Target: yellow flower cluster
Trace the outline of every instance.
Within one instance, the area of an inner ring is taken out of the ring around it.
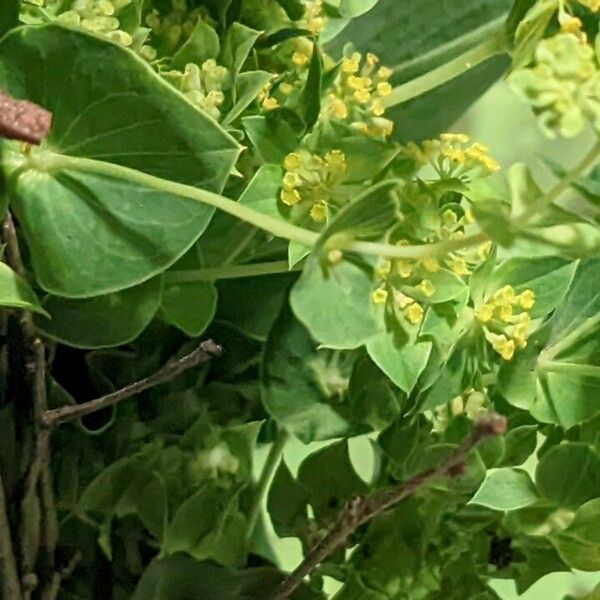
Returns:
[[[202,9],[197,8],[190,11],[185,0],[171,0],[172,4],[172,10],[167,14],[161,15],[158,10],[154,9],[146,16],[145,22],[155,36],[161,38],[161,46],[167,54],[171,55],[177,48],[187,40],[194,30],[199,19],[206,16]]]
[[[109,39],[126,47],[130,47],[148,60],[153,60],[157,52],[150,46],[144,44],[147,34],[144,30],[139,30],[140,35],[133,36],[122,28],[119,18],[121,11],[130,5],[133,0],[75,0],[71,5],[70,9],[57,15],[56,20],[65,26],[79,28],[98,34],[104,35]]]
[[[580,4],[590,9],[591,11],[596,12],[600,11],[600,0],[578,0],[579,4]]]
[[[312,32],[313,34],[318,35],[324,30],[326,23],[326,19],[323,14],[323,0],[304,0],[305,12],[303,19],[298,22],[298,26]]]
[[[454,398],[450,403],[434,408],[432,418],[434,431],[439,432],[444,432],[452,417],[460,415],[466,415],[468,419],[475,420],[489,412],[491,404],[489,398],[485,392],[470,389],[463,394]]]
[[[226,68],[218,65],[214,59],[209,59],[200,66],[194,63],[188,63],[182,71],[171,70],[162,75],[178,89],[193,103],[201,108],[217,121],[221,118],[220,108],[225,99],[223,89],[228,79],[228,72]]]
[[[413,282],[417,285],[406,285],[403,279],[409,278],[412,273],[412,266],[406,261],[397,261],[385,260],[376,268],[376,275],[380,282],[379,286],[372,292],[371,300],[375,304],[386,304],[390,300],[391,304],[397,315],[401,315],[410,323],[416,325],[422,321],[424,314],[424,308],[410,293],[426,298],[432,297],[435,292],[435,287],[429,279],[423,278],[417,284],[418,278]]]
[[[535,295],[533,291],[528,289],[518,295],[512,286],[506,285],[496,292],[475,310],[476,319],[484,326],[484,333],[494,350],[506,360],[511,360],[517,348],[526,348],[529,334],[531,318],[528,312],[535,304]]]
[[[285,171],[280,199],[283,204],[289,207],[300,205],[308,206],[310,216],[314,222],[320,224],[327,221],[331,206],[332,196],[335,186],[342,181],[346,173],[346,159],[344,153],[338,150],[332,150],[323,157],[304,151],[295,152],[287,155],[283,164]]]
[[[389,136],[393,130],[393,122],[384,117],[385,110],[383,99],[392,93],[392,88],[389,80],[392,74],[392,70],[384,66],[379,66],[379,58],[370,52],[364,59],[360,53],[356,52],[350,56],[343,58],[340,71],[332,87],[324,113],[329,119],[333,118],[348,122],[351,127],[361,133],[374,136]]]
[[[411,142],[406,147],[406,153],[419,165],[431,164],[440,175],[457,177],[475,171],[479,174],[488,174],[500,170],[500,164],[490,156],[489,150],[485,145],[478,143],[469,144],[470,140],[469,135],[462,133],[444,133],[437,139],[424,141],[421,146]]]
[[[258,95],[258,101],[261,106],[263,110],[268,111],[274,110],[280,106],[279,101],[274,97],[270,95],[272,87],[272,83],[267,83],[261,90]]]

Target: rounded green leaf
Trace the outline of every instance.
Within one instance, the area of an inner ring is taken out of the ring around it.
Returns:
[[[498,511],[511,511],[529,506],[537,502],[539,498],[534,485],[528,473],[522,469],[503,468],[490,471],[486,478],[469,503],[488,507]]]
[[[36,296],[27,283],[5,263],[0,263],[0,306],[11,308],[19,308],[44,313]]]
[[[110,177],[92,175],[80,170],[46,170],[40,165],[45,150],[115,164],[213,191],[221,191],[239,153],[239,145],[213,120],[191,104],[133,52],[98,37],[52,25],[17,29],[5,37],[0,44],[0,86],[16,97],[34,101],[53,113],[53,130],[41,150],[33,149],[30,161],[16,152],[8,163],[8,171],[27,161],[22,173],[9,181],[13,187],[13,207],[26,237],[38,283],[52,294],[69,297],[88,297],[113,292],[143,282],[167,268],[181,256],[204,231],[215,209],[166,193],[150,192],[118,175]]]
[[[536,471],[536,482],[539,490],[547,498],[561,506],[577,506],[593,498],[600,497],[600,455],[588,445],[581,443],[569,443],[556,446],[545,453],[538,464]]]
[[[81,300],[76,300],[50,296],[45,298],[42,305],[50,317],[37,316],[35,320],[36,327],[49,337],[69,345],[80,348],[100,348],[120,345],[135,339],[151,321],[159,308],[161,295],[161,278],[154,278],[148,282],[120,292]]]

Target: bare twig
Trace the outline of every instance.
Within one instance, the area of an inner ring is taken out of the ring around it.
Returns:
[[[76,405],[70,405],[46,411],[42,418],[43,425],[47,428],[51,428],[67,422],[72,421],[116,404],[145,390],[167,382],[173,379],[183,372],[208,361],[213,357],[221,354],[222,350],[214,341],[208,340],[203,342],[192,352],[176,360],[170,362],[157,372],[147,377],[118,390],[93,400]]]
[[[7,513],[7,507],[2,477],[0,472],[0,579],[2,582],[2,597],[8,599],[21,600],[23,597],[19,577],[17,564],[14,552],[9,520]]]
[[[504,417],[493,414],[478,420],[474,430],[446,460],[438,466],[423,472],[403,483],[388,490],[382,490],[367,497],[358,497],[347,503],[339,516],[322,540],[309,552],[302,562],[282,583],[270,600],[287,600],[301,584],[304,578],[315,570],[319,564],[339,548],[345,544],[347,540],[359,527],[393,507],[403,499],[412,495],[436,477],[443,476],[457,477],[464,471],[466,459],[471,451],[482,441],[487,438],[502,435],[506,429],[506,421]]]
[[[0,89],[0,137],[4,137],[10,139],[14,139],[33,144],[40,144],[43,139],[47,136],[50,130],[52,122],[52,114],[41,107],[29,101],[16,100]]]

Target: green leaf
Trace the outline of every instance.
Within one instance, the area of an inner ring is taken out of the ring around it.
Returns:
[[[484,506],[499,511],[511,511],[526,507],[536,503],[539,499],[534,485],[528,473],[522,469],[503,468],[491,470],[488,475],[469,503]]]
[[[349,434],[352,429],[342,403],[346,394],[352,365],[351,357],[338,351],[319,349],[304,326],[295,319],[288,309],[284,309],[273,325],[263,352],[261,384],[263,404],[270,415],[285,428],[306,443],[311,441],[329,439]]]
[[[305,12],[305,7],[300,0],[277,0],[277,3],[283,8],[290,19],[294,21],[299,20],[303,17]]]
[[[318,120],[321,110],[322,79],[323,61],[319,47],[315,42],[304,88],[300,97],[300,111],[306,126],[306,130],[311,130]]]
[[[199,18],[193,31],[186,41],[172,57],[170,66],[174,69],[183,71],[185,67],[188,63],[194,63],[200,65],[210,58],[215,59],[219,56],[220,47],[219,38],[215,30],[202,19]]]
[[[549,256],[540,258],[515,258],[504,261],[493,273],[487,291],[488,296],[505,285],[510,285],[514,287],[516,292],[520,293],[526,289],[532,290],[535,295],[535,304],[529,312],[532,318],[544,317],[562,303],[570,286],[578,266],[578,262],[556,257]]]
[[[332,47],[339,55],[345,42],[352,43],[361,53],[373,52],[381,57],[382,63],[394,69],[393,85],[397,86],[426,73],[485,41],[502,26],[502,18],[510,8],[511,0],[467,0],[451,3],[435,0],[425,3],[418,0],[406,0],[400,3],[395,0],[380,0],[373,9],[353,21],[333,42]],[[435,136],[444,131],[502,74],[509,64],[507,56],[498,56],[484,62],[460,76],[422,96],[387,111],[385,115],[396,123],[395,136],[404,141],[416,141]]]
[[[318,256],[312,252],[306,262],[301,276],[292,289],[290,297],[290,304],[296,316],[307,328],[317,341],[327,347],[341,349],[358,348],[383,330],[383,316],[377,314],[376,308],[371,301],[372,284],[370,275],[365,272],[364,268],[346,260],[324,271]],[[328,306],[324,311],[323,302]]]
[[[346,501],[357,495],[366,493],[368,488],[364,481],[357,475],[351,462],[348,449],[347,441],[340,441],[311,454],[299,465],[298,480],[306,492],[316,518],[320,521],[330,519],[337,514]]]
[[[306,493],[300,485],[295,480],[285,462],[281,461],[269,489],[267,505],[272,524],[278,536],[283,537],[300,536],[307,526],[308,518],[307,510],[308,498]]]
[[[213,559],[230,566],[242,566],[245,559],[245,543],[246,519],[232,504],[232,499],[228,490],[221,489],[211,482],[206,482],[201,489],[181,504],[166,529],[161,550],[163,556],[173,555],[179,552],[186,552],[198,560]]]
[[[0,85],[15,96],[33,101],[53,112],[53,130],[46,144],[54,152],[111,163],[215,191],[221,190],[239,153],[239,146],[220,126],[186,100],[131,51],[91,35],[53,25],[19,29],[6,36],[0,44]],[[37,280],[44,289],[58,296],[87,297],[110,293],[144,282],[167,268],[186,252],[206,227],[215,209],[170,194],[148,190],[119,176],[93,175],[80,168],[46,170],[35,161],[13,183],[13,208],[18,217],[29,248]],[[25,159],[15,152],[8,164],[9,170]],[[43,149],[38,159],[43,163]]]
[[[595,498],[581,506],[575,514],[575,518],[568,528],[557,534],[550,536],[552,542],[558,551],[561,557],[571,568],[587,571],[600,571],[600,498]]]
[[[282,117],[282,110],[271,111],[265,116],[254,116],[242,118],[242,124],[247,135],[260,158],[263,162],[277,164],[282,163],[286,155],[297,149],[300,143],[300,136],[298,130],[287,120]]]
[[[271,73],[264,71],[256,70],[258,71],[250,71],[239,74],[235,82],[236,92],[236,102],[230,110],[222,120],[222,125],[226,127],[232,124],[257,97],[261,90],[270,82],[273,77]]]
[[[211,282],[200,282],[170,283],[165,283],[163,290],[161,304],[162,313],[166,320],[180,329],[190,337],[196,337],[205,331],[215,315],[217,303],[217,290]]]
[[[228,29],[223,39],[219,63],[228,69],[233,80],[236,79],[250,52],[261,32],[250,28],[242,24],[235,22]]]
[[[237,570],[219,566],[211,562],[199,562],[181,553],[170,558],[153,560],[140,580],[130,600],[185,600],[189,599],[216,600],[262,600],[266,593],[274,592],[283,579],[283,575],[271,567],[252,568]],[[291,600],[322,600],[322,596],[309,590],[306,586],[302,586],[291,596]]]
[[[0,263],[0,306],[29,310],[45,314],[45,310],[41,306],[38,299],[25,280],[24,280],[7,265],[4,263]]]
[[[400,415],[402,405],[401,396],[387,377],[369,356],[363,356],[355,361],[349,385],[349,399],[352,409],[353,417],[358,421],[366,424],[376,430],[383,430],[396,420]]]
[[[369,355],[378,366],[401,390],[408,394],[412,391],[428,362],[433,345],[429,342],[418,342],[415,335],[416,331],[411,332],[410,338],[403,345],[396,339],[393,331],[387,331],[370,340],[367,344],[367,350]]]
[[[341,0],[339,4],[339,10],[342,15],[351,18],[355,18],[371,10],[380,0]]]
[[[504,437],[504,453],[500,461],[501,466],[517,466],[523,464],[533,453],[537,445],[537,433],[538,427],[535,425],[524,425],[509,430]]]
[[[552,447],[541,458],[536,469],[536,482],[540,493],[558,505],[567,507],[578,506],[591,499],[600,497],[600,457],[597,452],[587,445],[580,443],[568,443]]]
[[[232,325],[248,336],[261,341],[266,339],[287,298],[289,289],[297,278],[297,274],[293,273],[239,279],[221,280],[217,286],[219,293],[219,302],[217,312],[217,318]],[[243,303],[245,309],[240,311],[240,299]]]
[[[258,170],[245,189],[238,200],[240,204],[246,205],[262,213],[274,216],[279,216],[278,205],[278,196],[282,185],[283,173],[283,169],[277,165],[263,165]]]
[[[100,348],[120,345],[135,339],[148,325],[158,310],[161,300],[161,278],[155,278],[147,282],[120,292],[81,300],[75,300],[48,295],[43,301],[43,308],[50,317],[36,316],[34,325],[49,337],[77,348]]]
[[[0,6],[0,38],[7,32],[14,27],[18,25],[18,20],[21,1],[19,0],[3,0]]]

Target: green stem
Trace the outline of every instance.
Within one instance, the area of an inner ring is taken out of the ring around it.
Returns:
[[[545,350],[545,359],[550,362],[566,350],[570,348],[581,339],[593,331],[600,323],[600,314],[598,314],[593,317],[588,318],[581,322],[574,330]]]
[[[122,179],[147,188],[182,197],[212,206],[278,237],[297,242],[308,247],[314,247],[321,237],[318,233],[290,224],[280,219],[266,215],[235,201],[205,190],[161,178],[116,164],[84,158],[46,152],[32,154],[27,167],[43,171],[58,169],[74,170]],[[482,233],[456,240],[448,240],[433,244],[426,244],[399,246],[359,241],[351,241],[343,245],[344,250],[370,255],[392,258],[420,258],[442,254],[462,248],[480,244],[489,238]]]
[[[543,370],[546,372],[565,373],[570,375],[587,376],[587,377],[600,378],[600,366],[579,364],[575,363],[569,363],[550,361],[544,365]]]
[[[284,448],[290,436],[285,429],[281,429],[278,434],[270,450],[256,487],[254,498],[248,517],[247,542],[250,543],[260,515],[264,498],[269,488],[282,456]]]
[[[508,48],[507,38],[504,34],[504,23],[495,34],[490,34],[490,38],[446,63],[424,74],[394,88],[391,94],[384,99],[384,106],[389,107],[395,106],[422,95],[452,80],[493,56],[506,52]]]
[[[290,269],[287,261],[273,261],[271,262],[259,263],[244,265],[238,265],[190,270],[169,271],[164,274],[165,281],[171,283],[183,283],[201,281],[209,282],[221,279],[230,279],[246,277],[251,277],[263,275],[287,273],[293,271],[298,271],[302,270],[302,266],[298,265]]]
[[[537,201],[532,204],[517,220],[517,224],[521,226],[528,224],[540,211],[552,205],[574,182],[577,179],[594,164],[600,155],[600,142],[597,142],[576,166],[572,169],[552,188]]]

